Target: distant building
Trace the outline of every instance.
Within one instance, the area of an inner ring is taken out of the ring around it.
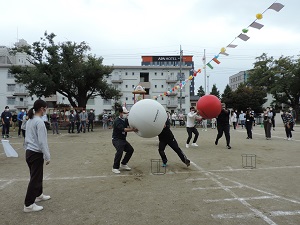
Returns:
[[[238,87],[239,85],[247,82],[249,75],[248,71],[240,71],[240,72],[236,74],[229,77],[229,86],[231,87],[232,91],[235,91]]]
[[[115,66],[111,76],[107,77],[107,82],[121,92],[118,100],[121,104],[125,104],[129,110],[134,103],[133,90],[137,85],[141,85],[146,91],[144,98],[155,99],[162,104],[165,108],[171,112],[179,112],[181,103],[182,113],[188,113],[191,104],[189,96],[194,96],[194,78],[190,80],[180,89],[171,91],[166,96],[166,93],[174,88],[174,86],[179,85],[180,81],[186,81],[193,72],[194,67],[193,56],[182,56],[181,75],[180,72],[180,56],[142,56],[142,61],[140,66]],[[14,55],[9,54],[8,48],[4,46],[0,46],[0,77],[1,81],[0,86],[0,112],[7,104],[12,111],[18,111],[23,108],[28,109],[32,107],[34,102],[37,98],[36,96],[30,96],[28,91],[23,84],[17,84],[14,79],[13,75],[9,73],[9,68],[13,65],[28,65],[29,63],[26,59],[28,56],[24,53],[18,53]],[[90,98],[87,104],[86,109],[95,109],[96,115],[106,112],[112,112],[115,100],[111,99],[104,100],[100,97]],[[48,104],[48,108],[52,108],[57,104],[69,104],[68,100],[61,94],[57,94],[47,98],[43,98]],[[27,45],[26,40],[21,40],[15,45]],[[141,99],[141,96],[137,96],[137,100]]]

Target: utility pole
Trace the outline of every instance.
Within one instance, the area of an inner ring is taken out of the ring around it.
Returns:
[[[206,61],[205,48],[204,51],[203,61],[204,67],[204,88],[205,96],[207,94],[206,79]]]
[[[181,48],[181,44],[180,47],[180,60],[179,64],[180,68],[180,73],[179,78],[180,84],[183,84],[182,83],[182,58],[183,58],[182,54],[183,52]],[[181,85],[180,90],[180,97],[179,101],[180,105],[180,115],[182,112],[182,85]]]

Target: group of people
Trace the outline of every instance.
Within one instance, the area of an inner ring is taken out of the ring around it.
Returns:
[[[89,113],[88,114],[84,108],[81,112],[77,112],[77,113],[73,110],[70,111],[70,115],[68,116],[69,122],[68,134],[69,133],[74,133],[75,126],[76,124],[76,129],[77,133],[83,132],[84,133],[86,132],[86,128],[89,133],[90,129],[92,133],[93,132],[95,119],[96,118],[95,115],[94,110],[91,109]]]

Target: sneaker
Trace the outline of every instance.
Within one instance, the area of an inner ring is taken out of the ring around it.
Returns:
[[[163,163],[162,166],[163,167],[167,167],[167,163]]]
[[[228,148],[226,149],[231,149],[231,146],[229,145],[225,146]]]
[[[118,169],[114,169],[113,167],[112,172],[116,174],[120,174],[120,170]]]
[[[120,169],[126,170],[129,171],[132,169],[127,165],[125,165],[121,164]]]
[[[185,159],[185,163],[187,166],[188,168],[190,165],[190,160],[189,159]]]
[[[189,144],[186,144],[186,148],[189,148]]]
[[[287,140],[289,138],[284,138],[284,140]]]
[[[45,201],[50,199],[51,197],[48,195],[41,194],[39,197],[36,197],[35,202]]]
[[[197,143],[192,143],[191,145],[195,147],[198,147]]]
[[[289,141],[293,139],[291,138],[286,139]]]
[[[41,206],[39,206],[34,203],[32,205],[28,206],[29,207],[24,206],[24,210],[23,211],[27,213],[28,212],[35,212],[40,211],[44,208]]]

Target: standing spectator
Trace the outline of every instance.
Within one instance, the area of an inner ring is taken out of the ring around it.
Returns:
[[[188,137],[186,143],[186,148],[189,148],[189,144],[191,139],[192,139],[192,133],[194,133],[195,137],[194,135],[193,143],[190,145],[196,147],[198,146],[197,143],[196,144],[199,134],[199,133],[196,127],[195,126],[195,118],[200,116],[197,116],[197,112],[194,107],[190,107],[190,111],[187,116],[187,120],[186,127],[188,135]]]
[[[103,129],[107,129],[108,127],[108,123],[109,119],[107,114],[105,112],[103,115],[102,121],[103,125]]]
[[[80,114],[79,114],[81,125],[83,132],[84,134],[86,131],[86,126],[88,119],[88,114],[87,114],[85,109],[84,108]]]
[[[22,134],[25,140],[26,130],[26,124],[28,120],[28,115],[27,117],[26,112],[25,110],[24,114],[21,127],[22,133]]]
[[[113,121],[113,117],[110,112],[108,115],[108,129],[112,129]]]
[[[188,166],[190,165],[190,161],[185,155],[178,145],[178,144],[171,130],[170,129],[170,120],[168,117],[167,120],[162,131],[158,136],[159,140],[159,148],[158,150],[163,162],[163,165],[161,166],[166,167],[167,165],[167,161],[168,161],[165,153],[165,149],[168,144],[177,154],[183,163],[184,163]]]
[[[12,116],[12,120],[13,126],[12,124],[13,128],[13,131],[15,131],[16,125],[17,121],[18,123],[17,117],[17,113],[15,112],[13,112]]]
[[[271,120],[273,115],[271,111],[270,113],[270,109],[268,106],[267,108],[264,112],[264,121],[263,119],[264,124],[265,136],[267,140],[270,140],[271,138],[271,132],[272,122]]]
[[[174,112],[171,117],[172,122],[172,126],[175,127],[176,125],[177,116],[176,112]]]
[[[35,202],[45,201],[50,199],[50,196],[43,194],[43,169],[44,159],[47,166],[50,162],[50,154],[48,145],[47,140],[47,131],[43,121],[41,118],[44,113],[46,113],[47,103],[40,99],[35,101],[33,107],[29,110],[28,115],[29,119],[26,124],[26,135],[25,140],[24,147],[26,151],[26,161],[30,171],[30,180],[28,186],[24,204],[24,212],[32,212],[39,211],[44,208],[35,204]]]
[[[1,115],[2,127],[2,137],[5,138],[9,138],[9,133],[10,125],[12,122],[12,115],[10,111],[9,112],[9,108],[10,107],[6,106],[4,111],[3,111]]]
[[[44,122],[46,129],[46,130],[50,129],[50,123],[49,123],[47,114],[44,114],[42,117],[42,119]]]
[[[58,127],[58,121],[59,115],[58,115],[56,110],[54,110],[53,114],[50,116],[52,125],[53,136],[54,135],[56,131],[56,134],[59,134]]]
[[[281,113],[281,117],[283,121],[285,127],[286,137],[285,139],[289,140],[288,141],[292,140],[292,132],[291,128],[294,123],[294,119],[293,118],[292,113],[293,112],[289,111],[284,113],[282,111]]]
[[[212,129],[216,129],[216,118],[212,118],[211,121]]]
[[[202,119],[202,131],[207,131],[207,119],[203,118]]]
[[[245,120],[246,118],[245,125],[247,132],[247,139],[252,139],[252,126],[254,121],[254,117],[252,113],[251,114],[250,110],[247,110],[246,113]]]
[[[21,127],[22,123],[25,110],[23,109],[18,113],[17,117],[18,123],[18,137],[21,137]]]
[[[245,125],[245,119],[246,121],[245,114],[242,110],[239,116],[239,120],[241,124],[242,128],[243,129]]]
[[[233,110],[231,113],[231,120],[234,130],[236,130],[237,116],[235,112]]]
[[[291,107],[290,106],[289,110],[291,113],[293,120],[293,124],[291,126],[291,131],[294,131],[294,128],[293,130],[295,123],[296,125],[296,111]]]
[[[271,119],[273,130],[274,132],[275,130],[275,119],[276,113],[274,109],[272,108],[270,108],[270,112],[272,112],[272,114],[273,114]]]
[[[68,133],[71,133],[71,129],[73,134],[74,132],[74,127],[76,118],[74,114],[74,111],[72,110],[70,111],[69,120],[69,126]]]
[[[80,116],[79,116],[81,112],[79,111],[77,111],[75,116],[76,126],[77,133],[80,133],[81,131],[81,127]]]
[[[180,126],[184,126],[184,116],[181,111],[178,115],[179,124]]]
[[[218,133],[215,142],[216,145],[218,145],[219,138],[220,139],[223,135],[224,132],[226,140],[226,145],[227,149],[231,149],[230,142],[230,131],[229,116],[230,112],[226,109],[226,107],[225,103],[222,103],[222,108],[221,112],[218,116],[217,119],[217,127]]]
[[[88,133],[91,125],[91,132],[93,132],[94,123],[95,119],[95,115],[93,110],[91,109],[89,113],[88,114]]]
[[[131,169],[127,164],[129,161],[134,151],[134,150],[130,143],[126,140],[127,132],[135,132],[139,131],[135,128],[130,128],[129,125],[127,117],[128,113],[129,113],[125,107],[121,107],[118,109],[119,115],[119,117],[115,119],[113,127],[112,139],[112,143],[113,145],[116,149],[112,171],[114,173],[119,174],[121,169],[125,170],[130,171]],[[126,153],[122,161],[121,161],[124,150]]]

